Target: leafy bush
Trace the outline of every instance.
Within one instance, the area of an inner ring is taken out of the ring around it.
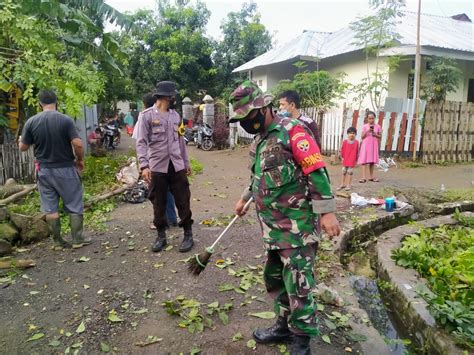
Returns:
[[[472,227],[474,223],[474,218],[460,215],[456,213],[456,217],[461,225],[451,226],[441,226],[435,229],[421,228],[418,234],[408,236],[402,243],[402,247],[394,252],[392,258],[401,266],[417,270],[419,274],[427,280],[429,288],[419,292],[429,305],[429,309],[438,322],[452,332],[461,343],[474,348],[474,231]]]

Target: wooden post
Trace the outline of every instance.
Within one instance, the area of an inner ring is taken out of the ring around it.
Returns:
[[[417,143],[418,125],[419,113],[420,77],[421,64],[420,43],[420,22],[421,4],[421,0],[418,0],[417,28],[417,41],[416,46],[415,67],[414,90],[415,105],[415,109],[414,134],[412,138],[413,142],[413,161],[416,161],[417,155]]]

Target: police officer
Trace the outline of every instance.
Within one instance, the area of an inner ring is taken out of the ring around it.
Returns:
[[[138,136],[136,144],[137,153],[143,178],[149,183],[149,198],[153,205],[154,213],[154,224],[157,229],[158,236],[152,248],[153,252],[160,252],[167,245],[166,234],[167,221],[166,216],[167,192],[169,188],[173,194],[180,219],[180,224],[184,230],[184,236],[179,251],[186,252],[192,249],[193,244],[192,226],[193,222],[190,206],[190,190],[187,176],[191,175],[191,170],[184,139],[180,132],[181,118],[175,110],[177,92],[175,83],[171,81],[163,81],[158,83],[154,95],[156,99],[155,105],[143,111],[138,129]]]
[[[230,95],[230,101],[233,106],[234,115],[229,122],[239,121],[242,128],[251,134],[257,134],[252,160],[252,182],[236,205],[236,214],[245,215],[244,205],[252,195],[255,199],[257,214],[262,227],[263,241],[268,254],[264,271],[264,279],[267,290],[274,299],[275,313],[279,316],[276,324],[269,328],[255,330],[253,336],[258,343],[276,343],[293,338],[290,354],[295,355],[311,354],[310,345],[310,338],[319,334],[315,313],[316,309],[312,293],[315,283],[313,271],[317,246],[322,228],[330,236],[338,236],[341,230],[334,213],[336,207],[327,172],[318,147],[312,135],[300,121],[275,114],[270,101],[266,100],[257,85],[250,81],[245,81]]]

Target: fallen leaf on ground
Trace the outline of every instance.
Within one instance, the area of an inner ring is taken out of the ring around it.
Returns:
[[[151,335],[147,337],[147,339],[143,342],[139,342],[135,343],[136,346],[143,347],[156,343],[160,342],[164,339],[160,338],[159,338],[155,336],[151,336]]]
[[[201,349],[197,347],[193,347],[190,352],[190,355],[193,355],[201,353]]]
[[[86,289],[86,290],[90,288],[90,286],[85,284],[84,283],[84,287],[83,285],[84,289]]]
[[[121,322],[124,320],[118,317],[116,312],[115,309],[113,309],[109,312],[108,319],[109,321],[114,322]]]
[[[272,319],[276,317],[276,315],[275,313],[270,311],[271,312],[266,312],[252,313],[248,313],[248,315],[259,318],[266,319]]]
[[[38,333],[36,334],[35,334],[27,340],[27,342],[34,341],[38,340],[44,337],[46,335],[43,333]]]
[[[163,250],[168,251],[172,249],[173,249],[173,245],[169,245]]]
[[[352,348],[348,347],[347,346],[344,350],[347,352],[352,352]]]
[[[57,347],[61,345],[61,342],[59,340],[55,339],[56,340],[52,340],[48,345],[52,347]]]
[[[131,313],[138,314],[143,314],[148,312],[148,309],[144,308],[140,309],[136,311],[134,311]]]
[[[91,259],[89,257],[83,256],[77,261],[80,262],[87,262]]]
[[[256,341],[252,339],[247,342],[247,347],[252,349],[255,350],[256,348]]]
[[[164,263],[157,263],[152,266],[155,268],[160,268],[164,266]]]
[[[108,344],[101,342],[101,352],[107,353],[110,352],[110,346]]]
[[[329,336],[325,334],[326,335],[324,335],[321,337],[323,341],[329,344],[331,344],[331,341]]]
[[[35,295],[41,293],[38,291],[30,291],[29,294],[31,295]]]
[[[235,334],[232,339],[234,342],[243,339],[243,335],[239,332]]]
[[[84,332],[85,330],[85,326],[84,322],[81,322],[77,329],[76,328],[76,333],[78,333],[79,334]]]

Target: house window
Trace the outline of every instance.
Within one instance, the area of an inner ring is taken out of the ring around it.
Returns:
[[[468,87],[468,91],[467,102],[470,102],[474,103],[474,79],[469,79]]]
[[[258,80],[258,85],[260,88],[263,84],[263,80]]]

